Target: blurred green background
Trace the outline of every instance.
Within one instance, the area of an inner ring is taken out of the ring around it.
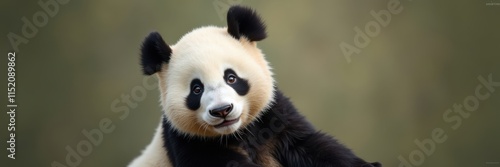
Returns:
[[[99,128],[101,119],[110,119],[115,130],[105,134],[101,143],[92,147],[88,156],[82,156],[81,167],[114,166],[126,166],[149,143],[160,118],[159,94],[157,89],[150,90],[144,89],[139,63],[139,48],[144,37],[153,30],[159,31],[168,44],[173,44],[184,34],[197,27],[208,25],[226,26],[225,15],[229,4],[241,4],[255,8],[267,23],[269,37],[258,44],[272,64],[278,85],[300,110],[318,129],[333,135],[367,161],[379,161],[389,167],[397,166],[401,163],[400,156],[414,166],[432,166],[491,167],[500,166],[500,137],[500,86],[485,100],[479,100],[479,107],[466,118],[461,117],[461,125],[455,131],[451,128],[456,122],[446,122],[442,115],[455,104],[462,104],[465,98],[474,94],[479,82],[478,77],[492,75],[493,81],[500,82],[500,5],[490,4],[496,0],[453,0],[441,1],[421,0],[415,1],[401,0],[402,11],[391,19],[359,54],[354,54],[349,64],[338,45],[343,42],[353,45],[355,25],[362,29],[371,21],[375,21],[369,11],[386,10],[389,0],[369,1],[354,0],[332,1],[261,1],[239,0],[183,1],[73,1],[59,5],[59,11],[31,38],[27,38],[28,43],[19,45],[16,62],[17,74],[16,161],[7,158],[7,114],[1,114],[1,167],[49,166],[56,161],[66,166],[67,145],[75,150],[79,142],[88,140],[81,131]],[[23,17],[32,20],[34,14],[43,10],[36,1],[1,1],[0,54],[5,56],[13,49],[6,34],[12,33],[22,36]],[[448,139],[442,143],[437,143],[430,154],[424,154],[414,141],[429,141],[435,128],[441,128]],[[139,90],[147,90],[143,99],[131,101],[138,106],[125,104],[121,97],[129,96]],[[112,105],[129,108],[130,112],[127,116],[113,110]],[[7,78],[6,58],[1,58],[1,78]],[[6,88],[1,88],[2,106],[6,106]]]

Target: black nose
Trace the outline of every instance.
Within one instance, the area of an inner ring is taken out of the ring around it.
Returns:
[[[210,115],[214,116],[215,117],[224,118],[232,111],[233,107],[233,106],[231,103],[230,105],[226,105],[209,110]]]

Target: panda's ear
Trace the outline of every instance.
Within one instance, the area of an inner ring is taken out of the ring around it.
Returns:
[[[228,10],[227,19],[228,29],[228,33],[238,40],[242,36],[244,36],[251,41],[259,41],[265,39],[267,36],[266,31],[266,27],[261,19],[254,10],[246,7],[238,6],[233,6]]]
[[[142,45],[141,52],[141,62],[143,73],[146,75],[151,75],[161,70],[162,64],[164,63],[168,63],[170,59],[172,52],[171,48],[167,45],[158,32],[151,32],[145,39]]]

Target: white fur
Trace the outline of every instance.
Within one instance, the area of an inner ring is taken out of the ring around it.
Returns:
[[[232,133],[244,126],[248,125],[265,108],[272,102],[273,97],[274,81],[268,64],[260,50],[256,47],[256,43],[247,41],[245,38],[238,40],[229,35],[226,28],[222,28],[210,26],[196,29],[182,37],[177,44],[171,46],[173,51],[169,63],[164,65],[162,69],[158,74],[160,82],[161,98],[162,106],[168,120],[176,130],[187,135],[202,136],[218,136],[224,134]],[[229,116],[235,118],[241,115],[241,121],[237,123],[227,127],[223,130],[211,126],[218,122],[222,122],[222,119],[212,117],[208,115],[208,107],[214,105],[218,104],[217,98],[219,98],[234,103],[236,111]],[[233,69],[239,77],[249,80],[250,91],[247,95],[242,97],[229,87],[222,78],[224,70],[229,68]],[[205,91],[202,97],[201,106],[198,110],[194,112],[186,108],[185,97],[190,93],[190,82],[195,78],[200,79],[205,86]]]
[[[172,166],[169,159],[167,155],[167,150],[163,149],[164,141],[162,134],[163,129],[161,124],[160,124],[156,131],[152,141],[146,148],[147,149],[143,150],[142,155],[133,160],[128,166],[129,167],[170,167]]]
[[[183,36],[176,45],[171,46],[172,53],[169,64],[164,64],[161,71],[157,73],[159,80],[159,85],[161,93],[161,104],[168,121],[176,131],[189,136],[208,137],[215,137],[225,134],[234,133],[256,120],[268,106],[273,102],[274,82],[271,69],[260,50],[256,46],[256,42],[251,42],[243,37],[239,40],[229,35],[226,28],[209,26],[196,29]],[[166,153],[166,149],[163,144],[161,123],[152,142],[146,149],[141,156],[134,160],[129,167],[145,166],[171,166]],[[250,91],[244,96],[240,96],[223,80],[224,70],[229,68],[233,69],[239,77],[248,80]],[[186,107],[185,99],[191,90],[190,83],[195,78],[201,79],[205,88],[200,103],[200,108],[195,111],[191,111]],[[209,114],[208,110],[222,104],[233,104],[233,111],[228,115],[227,120],[240,118],[238,122],[229,126],[218,128],[212,126],[223,122],[223,119],[214,117]]]
[[[212,126],[222,123],[225,119],[221,118],[215,117],[209,114],[208,110],[215,108],[222,105],[229,104],[233,104],[233,108],[231,112],[226,116],[226,120],[231,120],[238,119],[241,115],[243,111],[244,99],[237,94],[231,87],[227,85],[222,82],[218,82],[217,86],[215,87],[205,85],[205,91],[201,99],[201,104],[206,104],[201,106],[200,110],[203,112],[199,112],[199,118],[206,122],[208,124]],[[239,119],[238,122],[232,125],[226,127],[216,128],[213,130],[221,134],[227,134],[235,132],[241,126],[241,122]]]

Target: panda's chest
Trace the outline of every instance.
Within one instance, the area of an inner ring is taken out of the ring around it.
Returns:
[[[264,153],[259,156],[256,163],[262,166],[267,167],[281,167],[281,165],[274,156],[270,153]]]
[[[244,155],[249,157],[253,162],[260,165],[260,166],[267,167],[280,167],[282,166],[279,162],[274,155],[275,149],[276,151],[276,146],[274,140],[270,139],[271,140],[266,140],[264,143],[258,144],[254,142],[251,142],[244,144],[248,147],[241,147],[234,149],[238,152]]]

